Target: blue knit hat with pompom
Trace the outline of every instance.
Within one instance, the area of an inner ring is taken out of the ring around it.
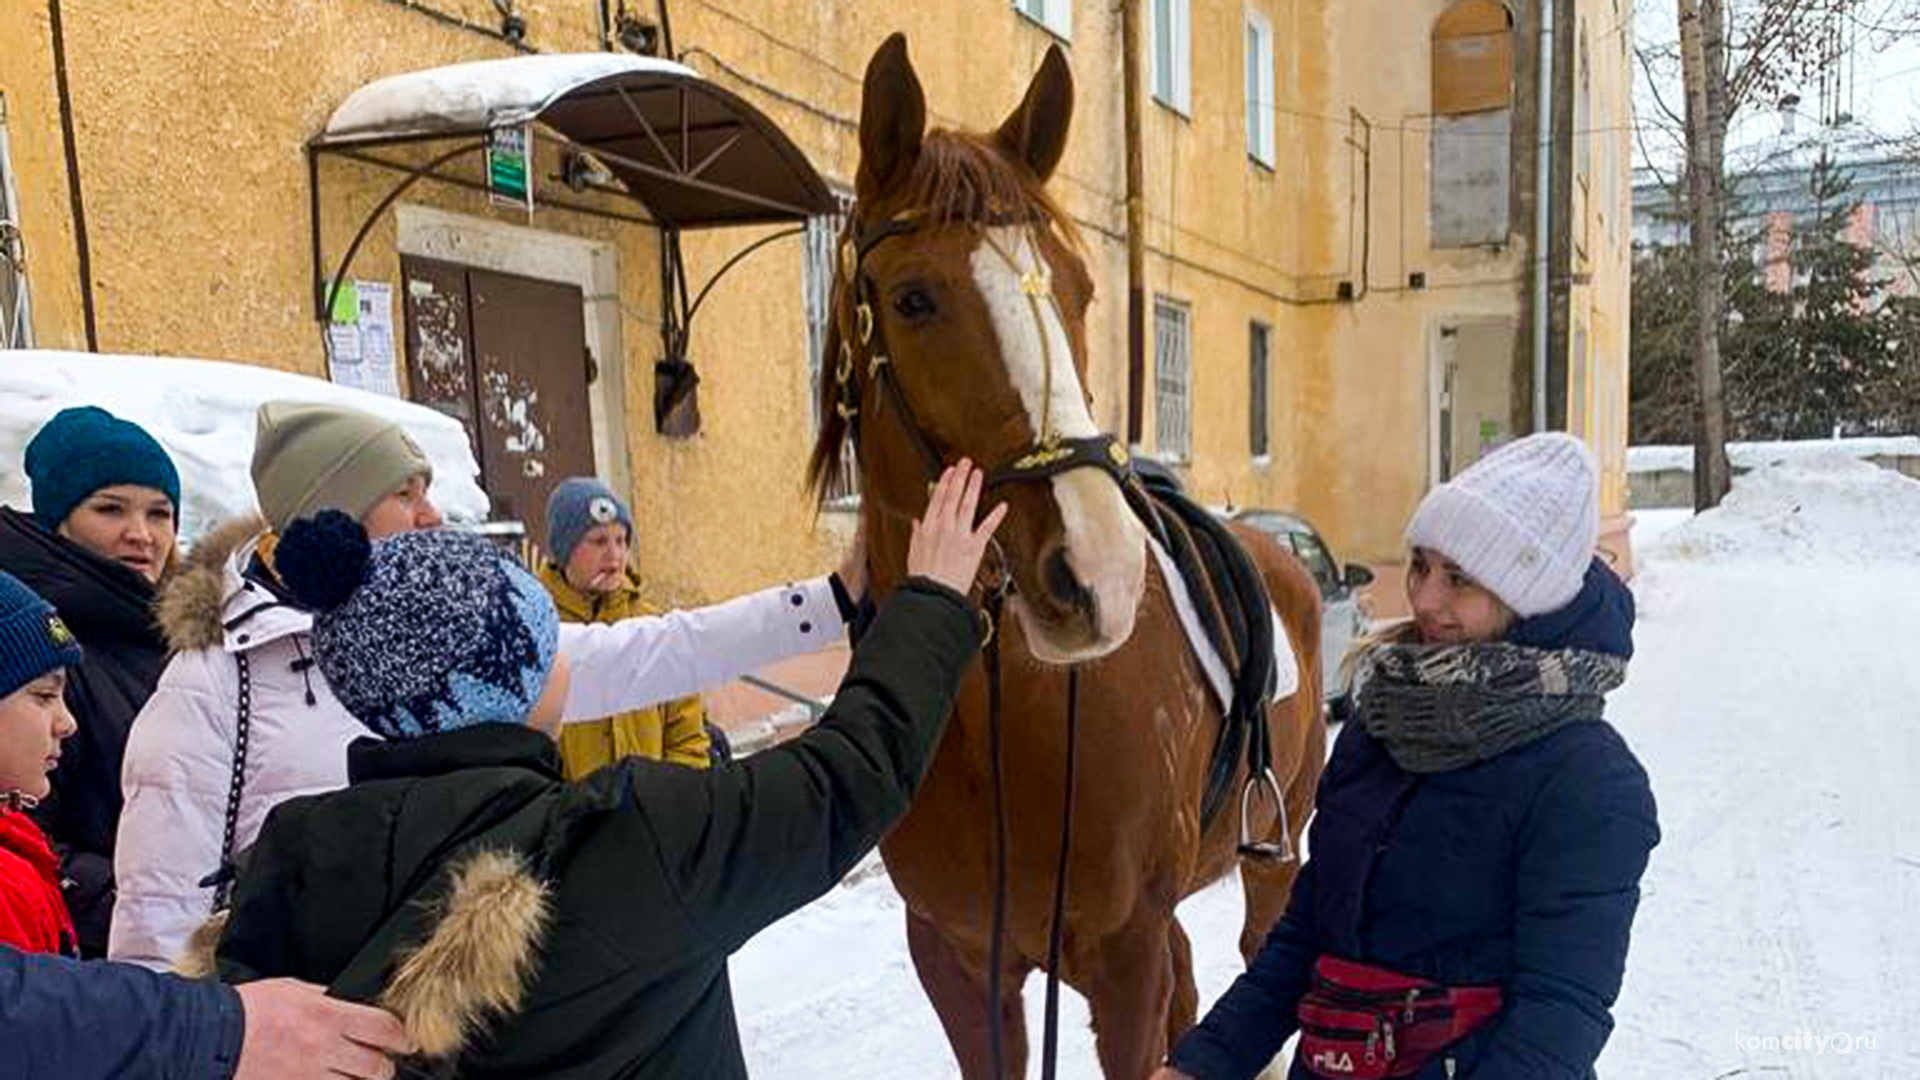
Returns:
[[[545,689],[557,649],[558,619],[550,598],[538,581],[486,540],[474,534],[443,530],[400,534],[371,542],[359,523],[340,511],[327,511],[314,518],[297,520],[288,528],[275,553],[275,569],[297,602],[315,611],[313,638],[316,661],[339,701],[364,725],[387,740],[406,739],[486,723],[522,724]]]

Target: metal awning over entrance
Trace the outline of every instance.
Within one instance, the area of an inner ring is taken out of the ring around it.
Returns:
[[[664,355],[656,365],[656,426],[673,434],[666,421],[698,383],[685,356],[691,321],[716,280],[749,254],[773,240],[801,233],[806,218],[836,212],[834,197],[804,155],[774,123],[751,104],[679,63],[625,53],[532,55],[466,63],[395,75],[368,84],[346,98],[308,147],[314,312],[324,331],[356,255],[375,224],[412,186],[424,179],[499,194],[500,146],[518,144],[522,156],[506,170],[522,184],[529,210],[559,210],[657,227],[662,235],[661,328]],[[404,175],[365,216],[330,272],[324,248],[321,159],[335,156]],[[695,295],[689,288],[680,243],[682,230],[784,223],[795,226],[761,238],[729,259]],[[536,144],[557,149],[562,183],[535,174]],[[637,212],[614,209],[583,197],[586,192],[634,201]],[[485,160],[484,181],[454,166]],[[405,160],[394,155],[404,148],[416,149]]]
[[[544,134],[588,153],[606,165],[660,225],[683,229],[798,220],[833,209],[829,190],[798,148],[758,109],[679,63],[653,58],[608,53],[527,56],[474,62],[396,75],[370,83],[347,98],[312,145],[319,152],[446,139],[484,139],[491,131],[539,122]]]

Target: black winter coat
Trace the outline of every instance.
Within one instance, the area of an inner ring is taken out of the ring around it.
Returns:
[[[961,676],[977,649],[981,625],[963,597],[916,579],[888,598],[822,722],[799,738],[726,767],[698,771],[632,758],[566,785],[552,740],[521,726],[483,725],[399,743],[356,742],[349,753],[350,786],[342,792],[290,800],[272,811],[241,876],[216,960],[227,982],[289,975],[329,985],[338,997],[386,1004],[446,1069],[424,1062],[421,1071],[471,1078],[743,1078],[745,1073],[727,977],[727,957],[755,933],[831,888],[905,812],[943,731]],[[490,1002],[501,1018],[482,1021]]]
[[[1296,881],[1287,911],[1246,971],[1170,1055],[1173,1065],[1200,1080],[1244,1080],[1260,1072],[1297,1028],[1297,1007],[1317,957],[1329,954],[1452,985],[1499,984],[1505,997],[1501,1014],[1452,1049],[1453,1073],[1442,1055],[1417,1075],[1423,1080],[1587,1080],[1612,1028],[1610,1011],[1620,990],[1642,873],[1660,836],[1648,777],[1620,735],[1603,720],[1580,721],[1472,767],[1418,775],[1401,770],[1381,744],[1353,722],[1341,732],[1322,778],[1309,838],[1310,857]],[[1610,573],[1582,593],[1587,624],[1551,627],[1556,641],[1527,641],[1548,648],[1599,641],[1630,643],[1632,598]],[[1312,1080],[1305,1064],[1296,1057],[1290,1080]]]
[[[52,795],[35,814],[61,857],[66,896],[84,957],[104,957],[113,902],[113,850],[122,806],[121,770],[130,727],[151,695],[170,655],[152,614],[155,589],[141,574],[42,528],[31,515],[0,506],[0,568],[14,574],[54,605],[85,651],[81,664],[70,673],[65,699],[78,723],[78,731],[63,747],[61,763],[52,778]]]

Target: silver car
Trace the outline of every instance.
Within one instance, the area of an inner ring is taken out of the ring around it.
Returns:
[[[1277,510],[1251,509],[1235,512],[1230,520],[1265,532],[1298,557],[1318,583],[1322,600],[1322,686],[1329,723],[1344,721],[1352,709],[1351,695],[1341,676],[1341,666],[1353,646],[1367,631],[1369,625],[1358,604],[1358,591],[1374,581],[1372,570],[1357,564],[1342,567],[1312,525],[1297,514]]]

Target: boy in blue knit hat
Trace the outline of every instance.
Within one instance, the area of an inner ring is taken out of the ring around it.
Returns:
[[[441,531],[369,541],[355,521],[335,513],[288,528],[275,558],[284,582],[315,614],[315,658],[343,705],[385,741],[361,740],[350,747],[347,790],[285,802],[273,811],[241,875],[215,962],[227,982],[288,975],[328,985],[334,997],[383,1005],[401,1018],[435,1074],[503,1078],[541,1075],[742,1078],[744,1073],[725,960],[758,931],[832,887],[906,810],[938,744],[961,677],[979,645],[983,623],[965,595],[1004,507],[973,525],[984,475],[963,461],[937,483],[908,555],[909,580],[889,598],[858,646],[834,704],[818,725],[798,739],[729,767],[699,771],[629,758],[574,784],[563,782],[553,736],[567,687],[567,661],[556,658],[555,610],[536,580],[477,537]]]

